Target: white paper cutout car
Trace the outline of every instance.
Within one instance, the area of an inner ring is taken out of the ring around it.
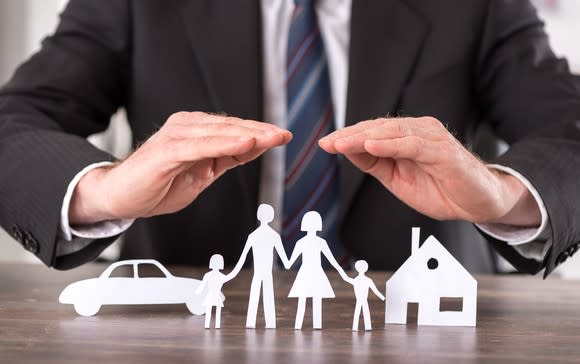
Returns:
[[[62,292],[59,298],[59,302],[65,304],[73,304],[76,312],[83,316],[94,316],[103,305],[111,304],[116,305],[151,304],[186,304],[187,308],[192,314],[200,315],[205,312],[202,302],[205,292],[195,294],[200,280],[173,276],[165,267],[155,260],[127,260],[114,263],[107,268],[99,277],[80,281],[68,285]],[[139,265],[152,265],[156,267],[163,273],[164,277],[138,277]],[[133,277],[109,277],[117,267],[132,266]],[[222,293],[222,300],[225,299]]]
[[[408,303],[418,303],[417,325],[464,326],[476,326],[477,282],[473,277],[443,246],[435,237],[429,236],[419,248],[420,234],[420,228],[412,228],[412,244],[411,255],[386,283],[386,302],[385,323],[398,324],[407,324],[407,311]],[[442,298],[454,299],[461,303],[461,310],[455,311],[441,311]]]

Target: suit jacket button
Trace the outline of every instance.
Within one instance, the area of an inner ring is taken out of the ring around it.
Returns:
[[[573,256],[575,252],[574,247],[575,246],[572,246],[570,247],[565,251],[568,256],[569,257]]]
[[[558,264],[556,265],[564,263],[567,259],[568,259],[569,255],[568,251],[563,251],[558,257],[556,262]]]
[[[580,247],[580,243],[577,243],[572,246],[571,245],[570,252],[570,256],[574,255],[579,249]]]
[[[38,242],[31,233],[27,232],[25,232],[24,237],[24,245],[25,249],[26,249],[34,254],[38,254],[39,250],[39,244]]]
[[[16,241],[17,239],[17,241],[22,244],[23,242],[23,235],[21,229],[16,225],[15,224],[12,228],[12,235]]]

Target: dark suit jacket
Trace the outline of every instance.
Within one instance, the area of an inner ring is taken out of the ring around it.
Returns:
[[[410,227],[422,226],[423,238],[432,233],[472,272],[488,272],[494,270],[489,242],[521,271],[536,272],[546,265],[547,274],[576,250],[580,241],[579,187],[580,173],[580,80],[570,74],[566,62],[555,58],[534,8],[524,0],[437,0],[353,0],[346,125],[385,115],[434,116],[441,120],[467,145],[481,122],[489,122],[497,134],[512,145],[510,151],[495,161],[520,171],[537,188],[546,205],[552,230],[552,247],[543,263],[525,259],[504,243],[480,235],[471,224],[460,222],[438,222],[423,216],[402,204],[376,180],[346,162],[341,160],[341,232],[344,243],[355,257],[367,259],[372,269],[396,269],[410,254]],[[262,119],[262,68],[260,7],[258,0],[185,0],[165,1],[143,0],[73,0],[65,11],[56,34],[45,41],[41,51],[21,66],[0,96],[0,224],[47,265],[68,269],[95,258],[113,239],[99,239],[75,254],[55,257],[60,210],[67,184],[84,165],[112,158],[85,142],[85,136],[106,129],[111,115],[120,107],[126,108],[136,143],[149,137],[175,110],[223,112],[242,118]],[[236,262],[248,233],[256,226],[260,165],[258,161],[228,172],[184,210],[176,214],[139,220],[127,233],[122,257],[158,258],[163,262],[206,265],[211,254],[221,252],[229,265]]]

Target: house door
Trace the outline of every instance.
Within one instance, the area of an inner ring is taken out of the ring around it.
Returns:
[[[407,325],[411,324],[413,325],[417,325],[418,317],[418,311],[419,303],[415,302],[408,302],[407,305]]]

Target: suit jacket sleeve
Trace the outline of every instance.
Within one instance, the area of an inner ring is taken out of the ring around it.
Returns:
[[[55,257],[61,205],[69,182],[83,167],[95,162],[112,160],[111,156],[91,146],[85,139],[88,135],[104,130],[107,126],[111,115],[125,102],[129,59],[129,20],[128,1],[114,0],[72,0],[62,15],[60,24],[54,35],[45,40],[39,53],[19,67],[12,79],[0,92],[0,163],[2,170],[0,177],[0,225],[27,249],[37,255],[45,264],[59,268],[70,268],[95,258],[114,238],[99,240],[71,256]]]
[[[556,57],[550,48],[547,36],[533,6],[527,1],[504,1],[496,0],[489,3],[475,74],[480,106],[483,118],[491,122],[497,134],[510,144],[510,150],[493,162],[515,169],[527,178],[538,191],[547,208],[552,234],[552,246],[543,262],[522,258],[511,246],[487,236],[498,251],[520,271],[535,273],[544,268],[546,276],[570,255],[574,254],[580,245],[580,226],[577,221],[580,215],[579,189],[580,173],[580,78],[571,74],[566,61]]]

